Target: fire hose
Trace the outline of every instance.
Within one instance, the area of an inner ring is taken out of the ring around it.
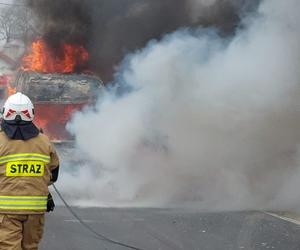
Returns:
[[[91,233],[95,235],[98,239],[109,243],[112,244],[117,245],[130,249],[139,250],[143,250],[143,249],[126,244],[112,239],[101,234],[97,232],[80,218],[74,211],[66,201],[62,195],[53,183],[52,185],[57,194],[60,198],[70,213],[77,219],[79,223]]]

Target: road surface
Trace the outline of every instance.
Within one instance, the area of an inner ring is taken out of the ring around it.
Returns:
[[[230,212],[208,213],[198,212],[182,209],[126,208],[127,209],[107,208],[88,208],[82,209],[76,208],[75,211],[86,223],[100,233],[112,238],[145,250],[241,250],[255,249],[300,250],[300,226],[295,223],[283,220],[263,212]],[[81,227],[80,223],[67,211],[65,207],[57,207],[54,213],[47,215],[45,234],[41,246],[41,250],[95,250],[99,249],[120,250],[127,248],[118,246],[99,240],[85,229]]]

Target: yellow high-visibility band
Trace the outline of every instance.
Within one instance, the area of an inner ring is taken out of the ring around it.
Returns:
[[[0,200],[13,199],[21,200],[25,199],[34,200],[47,200],[47,196],[0,196]]]
[[[0,157],[0,164],[1,164],[12,161],[23,160],[30,160],[34,161],[37,160],[42,161],[46,163],[49,163],[50,161],[50,156],[48,155],[32,153],[22,153],[20,154],[13,154]]]
[[[47,206],[46,205],[40,206],[4,206],[0,205],[0,209],[5,210],[46,210],[47,208]]]
[[[0,203],[0,205],[42,205],[46,204],[47,201],[31,201],[27,200],[21,201],[5,200],[1,200]]]
[[[47,206],[47,196],[0,196],[0,209],[15,210],[45,210]]]

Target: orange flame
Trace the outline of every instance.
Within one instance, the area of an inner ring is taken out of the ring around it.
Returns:
[[[71,104],[49,103],[36,103],[35,106],[36,115],[35,118],[35,123],[38,127],[43,129],[44,133],[48,135],[51,140],[69,140],[73,138],[67,131],[65,127],[67,123],[71,118],[71,117],[74,112],[82,109],[85,103],[77,104]]]
[[[8,83],[7,88],[7,96],[10,96],[16,93],[16,88],[15,87],[11,87]]]
[[[84,47],[78,45],[68,44],[67,43],[63,44],[61,49],[62,53],[58,57],[54,52],[41,38],[32,43],[31,49],[31,53],[24,56],[22,70],[27,71],[34,71],[44,73],[69,73],[74,72],[77,68],[85,65],[89,59],[89,55],[87,51]]]

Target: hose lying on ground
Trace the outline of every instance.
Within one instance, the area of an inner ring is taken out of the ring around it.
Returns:
[[[59,191],[53,183],[52,185],[53,187],[60,198],[66,207],[73,216],[78,220],[80,224],[84,227],[90,232],[96,236],[97,236],[97,238],[103,241],[107,242],[111,244],[118,245],[127,248],[137,250],[143,250],[143,249],[126,244],[109,238],[97,232],[81,219],[74,211],[65,200]]]

